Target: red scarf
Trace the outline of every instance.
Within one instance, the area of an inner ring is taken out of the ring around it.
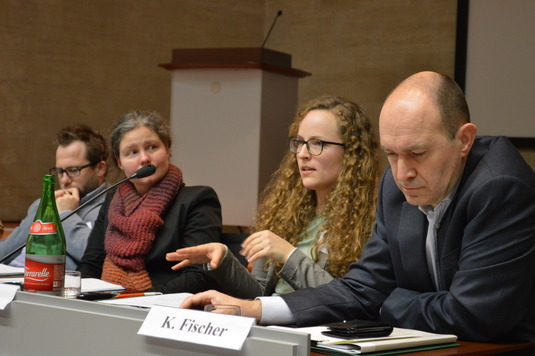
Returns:
[[[108,213],[108,222],[105,241],[105,250],[109,259],[113,264],[127,272],[137,272],[145,270],[145,258],[152,246],[157,232],[164,223],[162,216],[168,207],[174,200],[180,188],[184,185],[181,170],[173,165],[169,165],[169,170],[162,180],[156,184],[144,195],[139,195],[131,181],[121,185],[111,201]]]

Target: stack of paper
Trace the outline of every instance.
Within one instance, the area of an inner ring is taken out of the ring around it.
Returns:
[[[456,336],[447,334],[436,334],[415,330],[399,328],[394,328],[393,332],[387,337],[371,338],[362,338],[349,340],[332,337],[322,334],[323,331],[327,331],[328,327],[311,327],[307,328],[292,328],[291,330],[310,334],[312,345],[311,349],[316,352],[332,355],[357,355],[364,354],[369,356],[374,355],[383,355],[394,354],[439,348],[458,346]]]

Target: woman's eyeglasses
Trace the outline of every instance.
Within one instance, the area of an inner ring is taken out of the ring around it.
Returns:
[[[307,141],[297,138],[289,138],[289,147],[291,152],[295,154],[300,151],[303,145],[306,145],[307,150],[310,155],[317,156],[321,154],[325,145],[327,144],[340,146],[345,147],[345,144],[335,142],[325,141],[318,139],[310,139]]]

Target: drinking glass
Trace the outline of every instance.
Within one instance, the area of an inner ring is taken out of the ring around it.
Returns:
[[[204,306],[204,311],[225,314],[241,316],[241,310],[240,306],[236,305],[222,304],[209,304]]]
[[[81,273],[78,271],[65,271],[64,289],[63,296],[66,298],[70,298],[72,299],[77,297],[81,292]]]

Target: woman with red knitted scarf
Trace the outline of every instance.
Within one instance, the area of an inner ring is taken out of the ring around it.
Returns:
[[[156,168],[155,173],[147,177],[128,181],[118,186],[117,191],[108,194],[88,241],[87,249],[78,268],[82,273],[82,278],[97,278],[139,291],[155,290],[163,293],[178,292],[197,292],[213,287],[213,280],[198,266],[178,271],[171,270],[172,263],[165,261],[166,251],[219,241],[221,229],[221,207],[217,196],[212,188],[199,186],[186,187],[183,181],[181,169],[169,162],[171,142],[170,130],[157,112],[131,111],[115,122],[110,131],[110,140],[115,162],[128,178],[144,165],[153,164]]]

